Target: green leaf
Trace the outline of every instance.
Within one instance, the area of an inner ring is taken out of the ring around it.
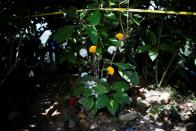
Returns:
[[[79,87],[75,89],[74,92],[74,96],[79,96],[83,94],[83,91],[84,87]]]
[[[94,116],[96,114],[98,109],[97,108],[95,104],[91,111],[91,112]]]
[[[84,88],[83,91],[83,95],[86,96],[91,96],[92,94],[92,90],[87,88]]]
[[[83,97],[80,102],[85,108],[89,110],[93,107],[94,103],[94,101],[92,97]]]
[[[111,6],[115,5],[115,0],[109,0],[109,5]]]
[[[109,110],[112,115],[115,115],[116,111],[118,110],[119,106],[118,102],[117,102],[112,99],[112,101],[111,99],[108,105],[107,106],[108,111]]]
[[[138,19],[142,19],[142,16],[139,14],[134,14],[133,16]]]
[[[118,81],[114,83],[113,82],[112,87],[114,90],[125,91],[129,89],[129,85],[125,82],[121,81]]]
[[[154,32],[150,32],[150,40],[153,46],[154,45],[155,45],[157,41],[157,38]]]
[[[125,104],[130,104],[130,99],[128,95],[124,92],[120,91],[119,91],[114,94],[113,95],[114,100],[118,102],[118,103],[122,105]]]
[[[121,77],[122,77],[128,82],[132,83],[132,85],[139,85],[139,77],[136,71],[130,71],[118,69],[120,70],[118,71]]]
[[[106,12],[104,15],[105,17],[111,20],[116,20],[117,19],[116,15],[112,12]]]
[[[96,26],[87,25],[85,26],[84,27],[84,28],[86,32],[90,38],[90,39],[92,42],[93,43],[97,43],[98,39],[98,33],[96,28],[94,27]]]
[[[88,19],[90,21],[90,25],[91,24],[95,26],[99,24],[100,22],[101,16],[100,11],[96,10],[97,11],[92,12]]]
[[[109,43],[110,45],[119,46],[119,44],[120,44],[118,40],[114,38],[110,38],[109,41]]]
[[[123,70],[131,69],[134,70],[135,68],[135,67],[128,63],[114,63],[114,65],[115,65],[119,68]]]
[[[57,30],[54,34],[54,39],[55,39],[57,43],[63,43],[66,39],[71,38],[72,34],[73,36],[74,30],[75,32],[74,26],[68,25],[63,27],[62,27]]]
[[[143,53],[149,51],[151,48],[151,46],[147,45],[142,45],[144,46],[139,46],[137,50],[137,53]]]
[[[81,11],[83,12],[79,12],[79,17],[81,21],[86,15],[88,13],[85,11]]]
[[[78,18],[77,11],[78,9],[76,7],[72,6],[69,8],[68,7],[67,13],[68,17],[72,18],[73,19],[77,19]]]
[[[153,61],[157,58],[158,54],[158,51],[156,50],[149,50],[148,54],[151,60]]]
[[[97,109],[100,109],[108,105],[109,101],[109,99],[107,95],[103,94],[104,95],[99,95],[97,98],[96,102],[95,103]]]
[[[161,43],[160,46],[160,50],[170,52],[174,52],[175,50],[175,48],[165,43]]]
[[[83,95],[86,96],[91,96],[92,92],[92,90],[84,87],[85,86],[81,86],[77,88],[76,88],[74,92],[74,95],[77,96]]]
[[[70,63],[71,64],[76,64],[77,60],[77,57],[73,54],[75,53],[67,53],[66,55],[65,53],[64,60],[66,60],[66,62]],[[65,62],[65,61],[61,61],[64,59],[60,59],[61,62]]]
[[[99,95],[103,94],[108,93],[108,91],[106,87],[107,86],[105,86],[101,84],[96,84],[98,85],[94,88],[97,94]]]

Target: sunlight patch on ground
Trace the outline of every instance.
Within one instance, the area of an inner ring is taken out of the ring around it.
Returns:
[[[57,109],[50,115],[52,116],[56,116],[61,114]]]
[[[48,115],[48,112],[52,110],[54,107],[54,106],[60,104],[58,102],[54,102],[54,104],[45,110],[46,111],[40,114],[44,115]]]

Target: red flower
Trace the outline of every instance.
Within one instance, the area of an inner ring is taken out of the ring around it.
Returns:
[[[68,100],[68,105],[72,107],[76,105],[76,98],[74,97],[70,97]]]

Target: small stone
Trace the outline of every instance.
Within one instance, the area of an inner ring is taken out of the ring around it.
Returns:
[[[98,126],[96,123],[93,123],[90,127],[91,130],[93,130],[99,127]]]
[[[84,119],[80,119],[79,121],[79,125],[84,128],[88,128],[89,127],[89,123]]]
[[[86,117],[86,115],[82,112],[81,111],[78,115],[79,118],[81,119],[85,119]]]
[[[98,115],[99,116],[103,116],[105,114],[103,112],[99,112]]]
[[[119,119],[122,121],[130,121],[136,119],[138,117],[138,113],[134,111],[126,114],[119,115]]]

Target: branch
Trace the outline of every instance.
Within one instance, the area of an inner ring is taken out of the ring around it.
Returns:
[[[160,27],[159,38],[157,44],[158,51],[158,55],[156,59],[156,85],[158,85],[158,61],[159,63],[158,58],[159,54],[160,42],[162,33],[163,23],[163,18],[161,18],[161,23]]]
[[[179,49],[177,49],[172,56],[171,60],[170,60],[166,69],[163,74],[161,79],[158,85],[159,88],[161,86],[164,79],[166,75],[166,74],[168,71],[171,65],[174,60],[175,56],[176,56]]]
[[[1,82],[0,82],[0,88],[3,86],[6,81],[9,75],[11,74],[11,72],[14,70],[15,67],[15,68],[19,61],[19,58],[18,57],[19,55],[20,48],[22,43],[22,38],[20,39],[20,41],[19,41],[19,46],[18,46],[18,56],[16,56],[16,60],[15,63],[12,65],[12,67],[11,66],[7,73],[6,74],[3,79],[1,80]],[[23,37],[23,36],[22,36]]]

